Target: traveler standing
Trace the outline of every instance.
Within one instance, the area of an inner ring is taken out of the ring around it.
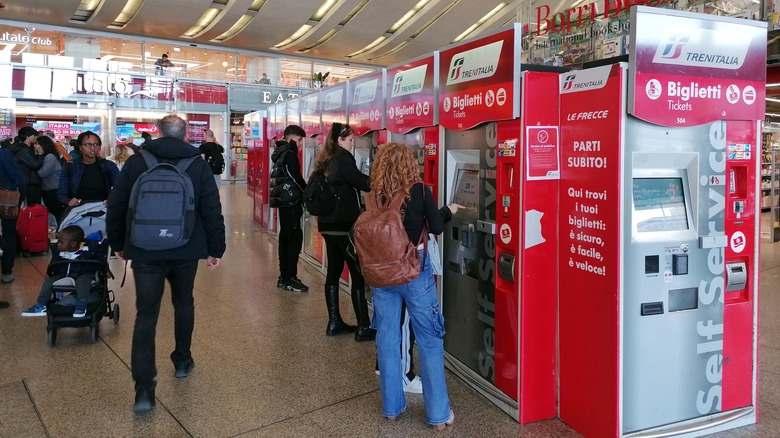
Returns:
[[[199,146],[199,150],[202,156],[210,166],[214,175],[215,181],[219,187],[222,181],[221,175],[224,171],[225,163],[223,155],[224,151],[224,147],[218,143],[212,130],[206,129],[204,132],[204,142]]]
[[[80,157],[65,164],[60,175],[58,190],[58,199],[69,208],[78,205],[83,201],[106,201],[111,190],[115,183],[119,170],[116,164],[97,155],[103,143],[98,135],[90,131],[85,131],[79,135],[76,141]]]
[[[37,172],[42,181],[42,197],[45,205],[48,210],[54,217],[58,224],[62,218],[65,208],[58,198],[58,190],[61,171],[62,166],[60,162],[59,155],[54,143],[50,137],[44,135],[38,137],[35,147],[37,154],[43,156],[43,165]]]
[[[301,224],[301,219],[303,215],[302,192],[306,188],[306,183],[301,174],[300,162],[298,156],[298,146],[305,136],[305,132],[299,125],[290,125],[285,128],[282,140],[276,142],[276,147],[271,157],[273,162],[270,185],[270,207],[278,209],[280,226],[278,248],[278,254],[280,274],[277,283],[277,287],[296,292],[306,292],[309,288],[297,276],[297,265],[303,242],[303,234]],[[284,199],[291,193],[297,193],[297,197],[293,199]]]
[[[401,368],[401,331],[399,325],[402,303],[405,302],[410,316],[418,348],[426,421],[438,430],[454,423],[454,414],[451,410],[445,380],[443,338],[445,331],[430,260],[422,244],[417,247],[421,263],[419,276],[407,284],[381,288],[372,288],[374,312],[374,322],[377,329],[377,350],[380,373],[380,383],[384,417],[396,419],[406,408],[402,376],[398,372]],[[381,147],[372,167],[371,192],[377,199],[392,200],[398,193],[405,196],[403,222],[410,242],[418,243],[426,225],[433,234],[443,233],[445,223],[463,206],[452,204],[437,210],[433,196],[420,180],[417,158],[407,145],[396,143],[389,143]]]
[[[318,228],[325,242],[328,263],[325,285],[325,294],[329,320],[326,332],[327,336],[355,332],[355,341],[369,341],[375,339],[376,331],[370,328],[370,321],[365,293],[365,283],[349,240],[349,233],[362,210],[360,191],[369,192],[369,177],[358,170],[352,151],[354,147],[354,132],[347,124],[334,123],[325,140],[323,148],[316,158],[313,173],[322,172],[336,191],[337,204],[331,213],[318,217]],[[351,298],[357,322],[357,327],[346,324],[341,318],[339,308],[339,281],[345,263],[347,264],[351,277]]]
[[[108,159],[116,164],[120,172],[122,168],[127,159],[134,154],[134,150],[132,147],[132,143],[117,143],[116,147],[114,151],[108,158]]]
[[[27,205],[41,204],[42,196],[42,184],[41,179],[37,172],[43,165],[43,157],[38,155],[34,151],[33,146],[37,140],[38,132],[30,126],[26,126],[19,129],[19,134],[14,144],[10,146],[9,150],[13,155],[25,181],[26,191],[25,201]]]
[[[0,256],[0,265],[2,268],[2,277],[0,281],[3,284],[8,284],[13,282],[14,278],[12,274],[17,250],[17,239],[16,232],[17,218],[0,220],[0,230],[2,233],[2,256]],[[8,190],[18,190],[21,192],[20,197],[20,204],[24,198],[26,187],[24,178],[11,152],[6,147],[0,150],[0,188]]]
[[[137,313],[132,341],[131,368],[136,390],[134,412],[147,412],[155,407],[156,366],[155,361],[155,333],[166,279],[170,284],[174,313],[175,350],[169,355],[175,369],[174,378],[184,378],[189,376],[194,366],[191,350],[192,335],[194,327],[194,307],[193,288],[199,260],[206,259],[208,270],[216,270],[225,251],[225,228],[218,191],[208,166],[202,159],[196,159],[188,166],[186,173],[192,181],[195,214],[191,238],[185,245],[171,249],[145,250],[133,245],[130,241],[127,213],[133,184],[148,168],[144,156],[137,154],[128,159],[109,197],[107,213],[107,233],[109,244],[120,258],[131,260],[136,287],[136,303]],[[161,137],[149,143],[145,149],[161,162],[174,163],[198,155],[198,150],[184,141],[186,134],[186,122],[178,116],[170,115],[161,119],[158,124]]]

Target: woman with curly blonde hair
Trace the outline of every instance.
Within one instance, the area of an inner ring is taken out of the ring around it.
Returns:
[[[372,289],[374,312],[374,324],[377,330],[376,340],[383,408],[383,416],[395,420],[406,408],[401,371],[401,330],[399,325],[402,303],[406,303],[418,347],[426,420],[434,429],[440,430],[454,422],[454,414],[450,407],[444,373],[444,351],[443,347],[444,323],[436,293],[436,287],[429,257],[424,252],[424,245],[420,244],[418,248],[421,265],[419,277],[404,285]],[[372,169],[371,184],[371,196],[389,201],[397,195],[403,193],[405,201],[402,207],[405,228],[410,242],[418,243],[423,232],[442,234],[445,223],[463,206],[452,204],[438,209],[429,188],[425,187],[420,180],[417,160],[413,151],[404,144],[392,142],[380,147]]]
[[[116,146],[112,155],[108,157],[109,160],[114,162],[117,166],[120,171],[128,158],[134,154],[133,149],[125,143],[117,142]]]

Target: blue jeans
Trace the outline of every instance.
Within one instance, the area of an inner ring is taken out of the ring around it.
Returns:
[[[198,264],[197,258],[187,260],[157,260],[153,261],[133,260],[132,265],[136,286],[136,304],[137,312],[132,342],[131,365],[133,379],[140,385],[152,385],[157,373],[155,362],[155,346],[156,328],[166,279],[170,284],[174,311],[174,325],[175,349],[170,356],[175,366],[191,360],[191,343],[194,326],[194,310],[193,287]]]
[[[384,288],[373,288],[374,323],[373,327],[377,329],[376,343],[380,373],[380,383],[384,417],[396,417],[407,407],[403,388],[403,376],[401,358],[401,329],[399,325],[402,301],[405,301],[409,313],[419,352],[419,374],[422,381],[426,421],[430,424],[443,424],[450,418],[450,405],[445,381],[443,337],[445,333],[444,321],[436,294],[436,287],[429,261],[426,257],[420,276],[407,284]],[[420,250],[421,261],[423,255]]]

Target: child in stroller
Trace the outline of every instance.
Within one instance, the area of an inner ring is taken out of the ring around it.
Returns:
[[[47,304],[55,293],[55,283],[69,276],[75,283],[76,304],[72,317],[77,318],[85,317],[87,312],[87,301],[91,292],[92,282],[95,278],[95,274],[102,269],[101,260],[104,264],[106,258],[105,247],[101,233],[97,232],[85,238],[84,231],[80,226],[72,225],[59,230],[56,248],[52,248],[52,258],[49,270],[50,275],[45,279],[39,295],[35,304],[20,315],[27,317],[47,315]],[[85,261],[92,260],[97,263],[69,263],[69,261]]]

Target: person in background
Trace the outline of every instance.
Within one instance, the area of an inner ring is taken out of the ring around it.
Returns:
[[[162,54],[161,58],[158,58],[155,64],[155,75],[165,75],[165,69],[170,67],[174,67],[174,65],[169,59],[167,54]]]
[[[327,135],[322,149],[315,160],[313,173],[323,173],[330,184],[335,188],[338,198],[336,206],[330,214],[318,217],[318,228],[325,242],[328,264],[325,285],[325,294],[329,320],[325,335],[330,336],[354,332],[356,341],[374,341],[376,331],[370,327],[370,321],[365,293],[365,283],[349,238],[349,233],[362,210],[360,191],[369,192],[369,177],[359,171],[353,154],[354,144],[354,131],[346,124],[334,123]],[[339,280],[346,262],[352,280],[351,297],[357,323],[357,327],[345,323],[341,318],[339,310]]]
[[[270,79],[265,72],[264,72],[258,82],[259,84],[270,85],[271,83]]]
[[[218,143],[213,131],[209,129],[204,130],[204,141],[199,147],[200,152],[202,157],[209,163],[215,178],[215,181],[219,187],[222,181],[221,175],[224,170],[224,159],[222,155],[225,151],[223,146]]]
[[[30,126],[26,126],[19,129],[19,133],[14,144],[8,149],[13,155],[25,180],[26,192],[25,200],[27,205],[41,204],[42,198],[42,184],[41,179],[37,172],[43,165],[43,157],[35,153],[33,148],[38,136],[38,132]]]
[[[98,135],[90,131],[85,131],[79,135],[76,141],[79,149],[80,159],[74,160],[64,166],[60,176],[58,191],[59,200],[69,208],[78,205],[83,201],[107,201],[110,190],[115,183],[119,170],[116,164],[103,158],[98,158],[98,151],[101,147],[102,141]]]
[[[57,141],[54,133],[52,130],[48,130],[43,134],[53,140],[56,150],[58,158],[62,161],[71,161],[72,158],[70,156],[67,149],[63,145],[61,142]]]
[[[72,159],[68,161],[80,160],[80,154],[78,150],[78,146],[76,140],[71,138],[68,136],[65,138],[69,138],[68,143],[70,150],[68,154],[71,158]]]
[[[143,140],[142,144],[139,147],[140,150],[144,150],[149,142],[152,140],[152,135],[147,132],[143,132],[141,135]]]
[[[302,292],[307,292],[309,288],[297,277],[297,265],[303,242],[303,235],[301,221],[303,214],[302,198],[294,200],[292,204],[285,204],[271,194],[270,206],[278,209],[280,227],[278,249],[278,254],[280,274],[277,283],[277,287],[291,291]],[[276,142],[276,146],[271,158],[273,162],[271,185],[271,193],[276,186],[286,183],[295,184],[299,187],[301,192],[305,189],[306,183],[301,173],[300,162],[298,156],[298,146],[305,136],[305,132],[299,125],[290,125],[285,128],[282,140]]]
[[[6,148],[10,147],[13,143],[13,138],[9,137],[7,137],[1,141],[0,142],[0,148]]]
[[[120,172],[122,168],[127,159],[134,154],[134,150],[129,146],[133,143],[117,143],[116,147],[113,153],[107,158],[116,164],[116,165]]]
[[[62,217],[65,207],[58,198],[57,194],[62,166],[60,162],[59,155],[51,138],[45,135],[38,137],[35,147],[36,153],[43,157],[43,165],[37,172],[42,181],[42,197],[45,205],[49,211],[54,217],[58,224]]]
[[[418,248],[421,264],[419,277],[407,284],[382,288],[372,288],[375,326],[377,330],[376,341],[380,375],[380,384],[384,416],[395,420],[406,408],[402,377],[398,371],[401,370],[401,332],[399,324],[402,302],[406,303],[416,338],[419,355],[426,420],[434,429],[440,430],[454,423],[454,414],[450,406],[444,374],[444,321],[438,300],[430,259],[421,244]],[[404,224],[409,240],[417,245],[426,225],[433,234],[442,234],[445,224],[462,206],[453,204],[437,209],[432,193],[425,187],[420,179],[416,154],[407,145],[391,142],[381,147],[372,167],[371,196],[379,199],[390,200],[402,193],[404,197]]]
[[[16,232],[17,218],[0,220],[0,231],[2,234],[2,240],[0,243],[0,249],[2,249],[2,256],[0,256],[0,265],[2,268],[2,276],[0,280],[1,284],[8,284],[14,282],[13,269],[17,251],[17,239]],[[8,190],[20,190],[20,203],[25,197],[26,184],[23,176],[12,154],[8,148],[2,148],[0,151],[0,188]]]
[[[186,171],[193,182],[195,219],[191,239],[183,246],[166,250],[149,251],[133,246],[128,237],[127,213],[132,187],[141,174],[147,170],[147,165],[140,153],[128,159],[109,198],[106,220],[109,244],[120,258],[132,261],[132,267],[136,288],[136,305],[137,313],[132,340],[131,369],[136,391],[134,412],[147,412],[155,407],[156,368],[155,363],[155,344],[156,328],[166,279],[170,285],[174,314],[175,350],[169,355],[175,369],[174,378],[185,378],[190,375],[194,366],[191,349],[195,313],[194,308],[193,288],[199,260],[206,259],[209,271],[218,268],[226,247],[224,218],[221,213],[220,197],[209,167],[203,160],[194,160]],[[168,115],[158,122],[161,137],[149,143],[146,150],[162,161],[174,163],[198,154],[197,150],[184,141],[186,134],[186,122],[178,116]]]

